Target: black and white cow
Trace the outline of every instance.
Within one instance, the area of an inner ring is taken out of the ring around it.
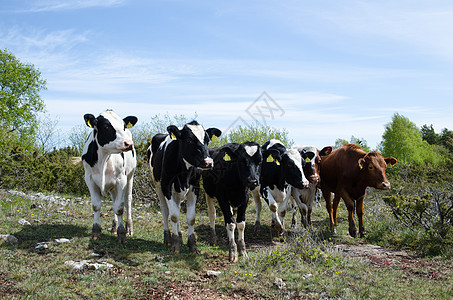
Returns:
[[[133,178],[136,166],[136,153],[133,145],[132,136],[129,128],[133,127],[137,121],[136,116],[129,116],[122,119],[111,110],[107,110],[96,117],[91,114],[85,114],[84,118],[86,125],[93,129],[89,136],[83,149],[82,160],[85,171],[85,181],[90,192],[94,217],[92,231],[92,239],[99,239],[101,232],[100,218],[101,208],[101,199],[103,195],[107,195],[111,196],[114,215],[112,227],[112,231],[118,234],[118,240],[121,244],[126,242],[126,233],[132,236],[133,232],[131,212]],[[125,229],[123,223],[123,214],[125,208],[127,216]]]
[[[255,201],[256,209],[256,215],[255,230],[258,231],[260,227],[261,205],[260,194],[268,204],[272,215],[272,225],[278,233],[284,232],[284,219],[286,212],[288,202],[290,198],[292,187],[302,189],[307,188],[309,183],[305,177],[303,172],[300,153],[294,149],[287,149],[279,140],[273,139],[262,145],[263,153],[263,160],[260,175],[260,188],[258,194],[257,189],[252,191],[253,197]]]
[[[188,225],[188,244],[190,252],[198,252],[196,245],[196,240],[194,232],[195,218],[195,208],[197,199],[199,192],[199,183],[202,169],[211,169],[215,163],[209,155],[207,145],[213,136],[220,136],[221,132],[218,128],[210,128],[206,130],[197,121],[193,121],[184,125],[182,130],[173,125],[167,126],[168,134],[155,134],[147,152],[151,169],[160,203],[164,225],[164,243],[171,246],[171,251],[179,253],[182,242],[182,238],[180,226],[180,211],[181,203],[186,196],[187,198],[187,212],[186,217]],[[170,217],[172,232],[170,233],[169,225],[168,221]]]
[[[323,157],[331,153],[333,148],[329,146],[324,147],[322,150],[318,150],[315,146],[308,146],[296,145],[291,148],[298,150],[301,155],[304,173],[309,182],[309,187],[305,189],[292,188],[292,199],[296,202],[297,206],[293,206],[293,211],[292,226],[296,227],[296,221],[297,207],[301,214],[301,221],[304,227],[311,225],[311,214],[313,205],[316,195],[318,185],[320,181],[319,170],[319,166]]]
[[[209,152],[214,161],[214,168],[210,170],[202,172],[203,184],[206,193],[206,197],[210,222],[212,243],[216,244],[215,223],[216,213],[214,201],[216,198],[223,213],[229,244],[229,260],[233,262],[238,262],[238,247],[240,256],[247,256],[244,238],[245,222],[245,215],[249,197],[249,190],[257,187],[259,183],[259,170],[262,159],[261,146],[254,142],[246,142],[241,144],[233,143],[226,144],[220,147],[210,149]],[[236,226],[238,230],[238,243],[235,242],[234,233]],[[237,209],[237,218],[234,220],[232,208]]]

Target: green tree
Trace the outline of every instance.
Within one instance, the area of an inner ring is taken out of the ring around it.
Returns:
[[[37,113],[44,111],[44,103],[39,94],[40,91],[46,89],[46,82],[41,76],[41,72],[31,64],[26,64],[19,61],[12,53],[6,49],[0,51],[0,125],[10,131],[19,131],[21,135],[34,134],[37,122]]]
[[[433,164],[437,164],[443,160],[442,156],[438,153],[437,148],[431,145],[422,138],[422,132],[418,129],[416,125],[407,118],[397,113],[392,116],[392,121],[386,125],[385,131],[383,135],[383,140],[381,146],[381,151],[384,157],[390,156],[394,156],[400,161],[406,163],[414,163],[419,165],[425,162],[429,162]]]
[[[217,140],[212,141],[209,146],[212,147],[220,146],[226,143],[232,143],[230,142],[240,143],[248,141],[253,141],[258,143],[261,145],[272,139],[277,139],[281,141],[286,147],[290,147],[295,143],[289,138],[287,129],[279,129],[271,127],[267,125],[262,125],[257,123],[253,126],[242,126],[236,127],[232,129],[225,133],[222,133],[222,137]]]
[[[440,143],[439,142],[439,135],[435,133],[435,131],[432,124],[429,126],[427,126],[426,124],[421,127],[422,136],[423,140],[427,141],[428,143],[432,145]]]
[[[335,142],[334,149],[337,149],[343,145],[348,144],[354,144],[359,146],[366,152],[370,152],[371,150],[367,143],[367,142],[365,139],[357,138],[353,136],[352,135],[350,141],[348,141],[344,139],[338,138]]]

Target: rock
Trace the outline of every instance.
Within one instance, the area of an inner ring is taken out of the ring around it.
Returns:
[[[57,243],[63,243],[70,242],[70,240],[65,238],[61,238],[53,240]]]
[[[48,242],[41,242],[37,244],[36,243],[35,249],[47,249],[48,247]]]
[[[18,240],[15,236],[11,235],[0,235],[0,239],[1,238],[8,244],[18,244]]]
[[[164,261],[164,258],[162,256],[158,255],[156,255],[155,260],[156,261],[160,262]]]
[[[220,271],[208,270],[206,274],[206,276],[211,278],[215,278],[219,276],[220,276],[221,272]]]
[[[279,289],[283,289],[286,285],[281,278],[275,278],[274,283],[273,281],[274,286],[275,286]]]
[[[96,270],[102,267],[107,268],[112,268],[113,266],[112,264],[105,262],[92,262],[87,260],[75,261],[74,261],[70,260],[72,261],[67,261],[63,264],[70,266],[71,267],[75,270],[85,270],[83,269],[92,270]]]
[[[31,225],[31,223],[24,219],[21,219],[17,222],[21,225]]]
[[[309,274],[305,274],[301,277],[303,277],[303,279],[305,279],[309,278],[313,276],[313,274],[307,273]]]

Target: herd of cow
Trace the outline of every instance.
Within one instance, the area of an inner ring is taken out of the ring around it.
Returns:
[[[167,128],[168,133],[157,134],[153,137],[147,155],[161,206],[164,228],[164,243],[170,246],[171,252],[179,252],[183,243],[180,222],[181,202],[186,198],[188,234],[188,246],[191,252],[197,252],[195,233],[195,208],[200,189],[200,182],[202,178],[208,206],[212,243],[216,243],[215,224],[216,215],[215,200],[219,205],[223,214],[229,242],[229,260],[238,261],[238,255],[247,256],[244,238],[245,214],[251,191],[256,205],[256,216],[255,231],[260,229],[261,197],[268,203],[272,216],[272,225],[279,232],[283,232],[285,214],[290,203],[300,211],[302,224],[307,227],[311,224],[310,216],[317,188],[321,190],[326,203],[331,229],[335,233],[337,208],[342,197],[348,210],[349,234],[355,238],[357,233],[354,217],[354,209],[358,217],[360,237],[365,235],[363,220],[363,202],[368,186],[384,190],[390,189],[390,185],[385,174],[386,167],[396,164],[397,160],[393,157],[385,158],[377,151],[367,153],[355,145],[345,145],[334,151],[329,145],[320,150],[313,146],[297,146],[287,149],[279,140],[271,140],[262,145],[252,141],[239,144],[230,143],[214,148],[208,148],[208,143],[214,138],[220,136],[221,132],[218,128],[205,129],[194,120],[180,128],[170,124]],[[90,192],[94,216],[91,238],[98,239],[101,233],[100,216],[102,195],[111,196],[114,215],[112,230],[118,236],[118,241],[123,244],[126,240],[126,234],[133,235],[131,211],[133,178],[136,165],[136,155],[130,130],[136,123],[138,118],[131,116],[122,119],[110,109],[96,117],[90,113],[84,116],[86,125],[93,129],[83,149],[82,160],[85,170],[85,180]],[[126,225],[122,224],[124,210],[126,210]],[[237,245],[234,234],[236,227],[238,232]],[[233,208],[237,210],[236,218],[233,217]],[[297,211],[293,210],[293,223]],[[333,204],[330,198],[334,192]]]

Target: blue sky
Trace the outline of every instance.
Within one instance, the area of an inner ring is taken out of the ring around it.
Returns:
[[[35,64],[47,81],[48,90],[42,93],[48,115],[59,119],[58,125],[63,133],[83,123],[83,113],[97,114],[106,109],[113,109],[121,116],[136,115],[141,122],[148,122],[155,114],[185,115],[189,118],[195,118],[206,127],[217,127],[225,131],[232,124],[248,124],[257,121],[278,128],[286,128],[295,143],[311,144],[321,147],[334,144],[337,138],[348,139],[352,136],[365,139],[373,149],[381,141],[385,126],[396,112],[407,117],[418,126],[433,124],[437,133],[443,128],[453,129],[453,1],[381,0],[372,1],[338,0],[314,1],[254,1],[94,0],[57,1],[49,0],[0,0],[0,49],[10,49],[21,61]]]

